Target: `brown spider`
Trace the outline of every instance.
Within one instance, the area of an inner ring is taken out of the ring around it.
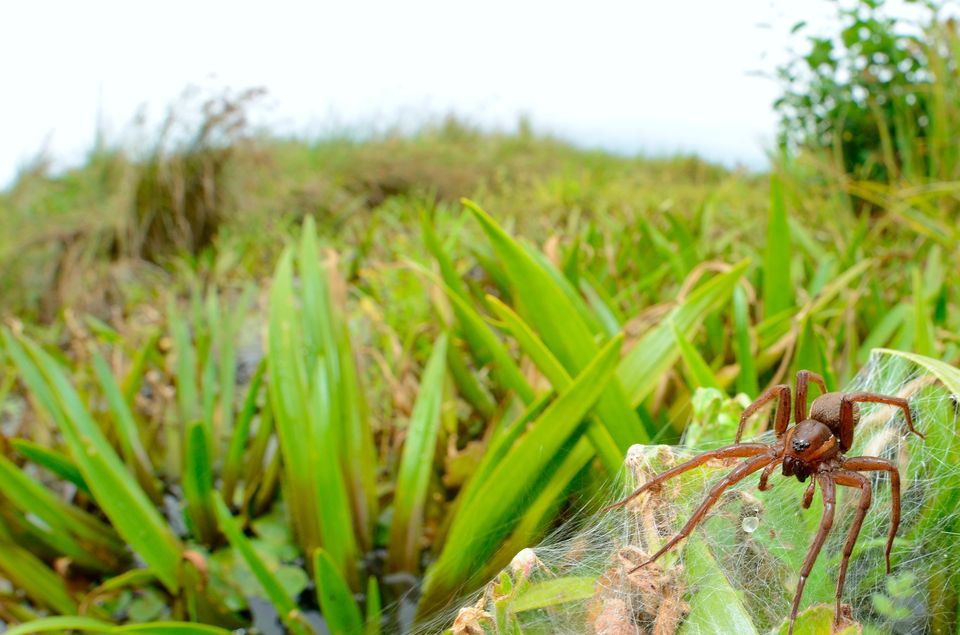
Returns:
[[[835,594],[836,608],[835,623],[840,619],[840,603],[848,562],[872,498],[872,487],[869,479],[858,472],[887,471],[890,475],[892,502],[891,523],[885,550],[886,568],[889,574],[891,548],[900,520],[899,472],[895,465],[884,459],[869,456],[845,458],[843,454],[850,449],[860,414],[857,403],[880,403],[902,408],[909,431],[924,439],[914,427],[909,405],[906,399],[867,392],[827,392],[822,377],[810,371],[800,370],[796,379],[795,425],[789,429],[791,396],[790,385],[780,384],[772,387],[745,409],[740,419],[735,444],[701,454],[654,477],[624,499],[607,507],[604,511],[619,507],[669,479],[714,459],[747,458],[715,485],[684,527],[645,562],[635,567],[633,571],[652,563],[689,535],[727,488],[763,468],[759,485],[761,491],[769,490],[768,480],[777,465],[782,465],[783,476],[796,476],[802,483],[809,475],[814,477],[805,492],[802,502],[803,509],[810,507],[816,483],[820,483],[825,509],[818,529],[802,566],[789,618],[791,635],[806,581],[833,524],[837,485],[861,489],[860,499],[844,548]],[[748,418],[773,399],[778,401],[775,416],[775,441],[770,444],[739,442]],[[811,380],[818,385],[822,394],[814,400],[806,417],[808,384]]]

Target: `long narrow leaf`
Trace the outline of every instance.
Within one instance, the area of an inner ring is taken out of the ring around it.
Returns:
[[[314,554],[313,558],[318,602],[326,624],[332,635],[352,635],[361,633],[363,629],[363,621],[358,607],[350,589],[325,551],[318,549]]]
[[[396,483],[387,565],[390,570],[400,570],[416,573],[419,568],[419,544],[422,532],[423,515],[434,464],[434,457],[441,417],[447,348],[448,344],[446,334],[442,334],[435,343],[429,360],[421,378],[419,392],[409,423]]]
[[[120,534],[156,572],[158,577],[169,590],[176,592],[178,585],[176,570],[182,548],[178,541],[143,491],[133,480],[89,413],[58,363],[35,344],[23,337],[15,338],[4,329],[3,338],[7,349],[31,390],[45,391],[57,397],[51,414],[64,437],[74,460],[91,490],[97,503]]]

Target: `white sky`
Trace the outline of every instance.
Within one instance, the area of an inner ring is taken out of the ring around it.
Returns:
[[[0,15],[0,187],[7,186],[19,167],[45,149],[60,167],[80,160],[93,142],[99,112],[114,136],[118,136],[143,105],[154,122],[187,86],[244,88],[261,85],[269,91],[258,118],[285,132],[316,133],[336,125],[413,123],[428,116],[457,112],[473,123],[512,128],[521,113],[531,116],[535,129],[550,131],[583,144],[633,152],[662,153],[688,150],[731,164],[760,166],[776,125],[771,105],[778,91],[774,80],[753,75],[756,70],[768,73],[786,56],[788,26],[801,17],[815,25],[828,23],[833,8],[822,0],[728,0],[660,0],[557,2],[407,0],[303,3],[280,1],[258,4],[231,2],[2,2]]]

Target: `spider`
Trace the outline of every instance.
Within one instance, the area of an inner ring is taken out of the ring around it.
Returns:
[[[812,476],[801,503],[805,510],[811,505],[816,485],[821,487],[824,509],[819,528],[810,546],[801,570],[789,617],[789,633],[792,633],[806,580],[833,525],[837,485],[860,489],[859,503],[845,542],[835,593],[836,608],[835,623],[840,619],[841,596],[850,557],[872,498],[871,481],[859,472],[886,471],[890,476],[892,503],[891,522],[885,550],[886,571],[890,573],[890,553],[900,520],[899,471],[892,462],[876,457],[844,457],[854,441],[854,430],[860,418],[858,403],[881,403],[901,408],[909,431],[923,439],[924,435],[915,429],[909,405],[906,399],[867,392],[827,392],[823,378],[815,373],[801,369],[796,376],[794,426],[788,429],[790,418],[791,392],[788,384],[774,385],[746,408],[741,416],[734,444],[701,454],[654,477],[622,500],[607,507],[604,511],[622,506],[646,491],[656,488],[669,479],[715,459],[747,458],[716,484],[683,528],[646,561],[633,569],[630,573],[655,561],[689,535],[727,488],[762,469],[759,484],[760,491],[769,490],[768,479],[779,464],[785,477],[794,476],[801,482]],[[775,440],[771,443],[740,443],[746,421],[763,406],[775,400],[777,404],[774,419]],[[810,381],[820,388],[821,395],[814,400],[807,416],[807,394]]]

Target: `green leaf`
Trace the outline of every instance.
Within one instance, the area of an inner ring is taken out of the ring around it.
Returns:
[[[215,515],[213,508],[213,476],[209,451],[207,447],[207,436],[204,426],[199,422],[195,422],[188,427],[182,482],[186,513],[195,538],[203,544],[212,545],[217,536]]]
[[[363,621],[357,604],[349,587],[325,551],[319,548],[314,554],[313,559],[318,602],[326,624],[332,635],[351,635],[363,632]]]
[[[547,378],[556,391],[560,392],[566,389],[572,381],[569,374],[522,318],[493,296],[488,296],[488,301],[519,343],[521,348]],[[622,463],[623,456],[607,429],[593,417],[586,431],[597,453],[611,475],[618,472]]]
[[[960,395],[960,369],[942,361],[918,354],[889,349],[882,348],[875,350],[879,353],[896,356],[906,359],[915,363],[924,368],[936,377],[954,394]]]
[[[597,354],[598,346],[590,326],[584,321],[582,303],[572,299],[572,292],[564,288],[565,278],[557,271],[545,268],[541,262],[515,241],[485,212],[474,203],[465,199],[464,204],[473,212],[503,263],[522,306],[521,312],[536,329],[546,345],[571,376],[577,373]],[[623,454],[633,442],[645,440],[644,430],[639,419],[627,401],[621,388],[614,380],[598,404],[597,414]]]
[[[369,576],[368,581],[366,599],[366,615],[365,620],[364,635],[380,635],[381,631],[382,607],[378,579],[374,576]]]
[[[836,635],[858,635],[862,630],[856,625],[851,625],[839,630],[835,630],[833,625],[834,619],[834,606],[819,604],[810,607],[800,612],[797,618],[793,632],[794,635],[821,635],[825,634]],[[789,623],[786,619],[777,632],[783,635],[789,631]]]
[[[448,341],[446,334],[441,334],[434,344],[433,350],[421,378],[418,396],[409,422],[399,469],[397,476],[387,561],[388,569],[415,573],[419,570],[420,550],[424,510],[434,466],[434,456],[440,427]]]
[[[257,413],[257,400],[261,390],[267,362],[266,358],[262,358],[258,364],[248,387],[244,402],[232,432],[222,471],[222,482],[221,491],[225,501],[232,502],[236,486],[242,470],[244,454],[247,448],[252,420]]]
[[[930,356],[934,351],[934,329],[923,288],[923,284],[920,269],[915,267],[912,271],[914,310],[914,349],[919,355]]]
[[[547,580],[530,586],[509,604],[510,611],[514,613],[537,609],[542,609],[565,603],[590,599],[595,593],[597,581],[596,577],[588,576],[586,577],[564,577]]]
[[[169,320],[176,358],[175,374],[176,378],[176,393],[180,411],[180,416],[182,424],[199,419],[201,414],[199,407],[200,399],[197,386],[196,367],[196,352],[190,338],[186,322],[172,304],[169,311],[170,316]]]
[[[152,465],[140,437],[140,431],[130,408],[113,376],[107,363],[98,352],[93,352],[93,368],[105,396],[114,419],[116,436],[126,463],[133,469],[138,481],[155,505],[161,502],[162,496],[154,478]]]
[[[36,464],[49,470],[54,474],[72,483],[85,493],[92,495],[80,471],[68,457],[57,451],[25,439],[11,439],[11,443],[16,450],[26,458]]]
[[[791,256],[790,232],[780,178],[776,173],[771,178],[771,203],[768,218],[763,276],[764,316],[772,316],[793,305],[794,293],[791,282],[790,270]]]
[[[504,345],[490,327],[484,322],[482,317],[461,297],[446,284],[445,289],[454,311],[457,316],[463,331],[468,340],[475,342],[472,346],[475,359],[481,360],[479,350],[487,351],[491,359],[491,371],[500,385],[515,392],[522,401],[527,404],[531,403],[535,397],[534,392],[529,383]]]
[[[125,546],[118,538],[113,530],[88,513],[64,502],[18,468],[4,456],[0,455],[0,490],[5,498],[25,514],[31,515],[43,522],[30,524],[48,545],[75,560],[78,564],[94,570],[107,571],[120,565],[124,557]]]
[[[86,631],[100,633],[112,633],[115,626],[106,622],[92,618],[64,616],[42,618],[8,628],[4,635],[29,635],[35,633],[71,630]]]
[[[108,632],[119,634],[131,633],[141,635],[231,635],[231,631],[215,626],[182,622],[164,622],[159,621],[143,624],[132,624],[118,627]]]
[[[738,286],[733,290],[733,307],[735,336],[734,341],[736,360],[739,366],[739,372],[737,378],[737,391],[752,397],[759,394],[758,376],[752,350],[748,309],[746,295],[742,287]]]
[[[725,391],[721,383],[703,358],[696,349],[672,322],[671,324],[674,336],[682,358],[689,374],[691,391],[699,387],[713,388],[726,395]]]
[[[337,427],[332,419],[331,402],[332,398],[327,369],[322,359],[305,360],[302,322],[297,313],[293,293],[292,253],[288,250],[282,255],[276,271],[271,292],[268,334],[268,386],[285,474],[284,487],[295,535],[305,551],[311,554],[317,547],[324,547],[348,579],[354,579],[353,567],[358,551],[351,522],[351,515],[336,445]],[[314,365],[312,376],[307,373],[307,363]]]

